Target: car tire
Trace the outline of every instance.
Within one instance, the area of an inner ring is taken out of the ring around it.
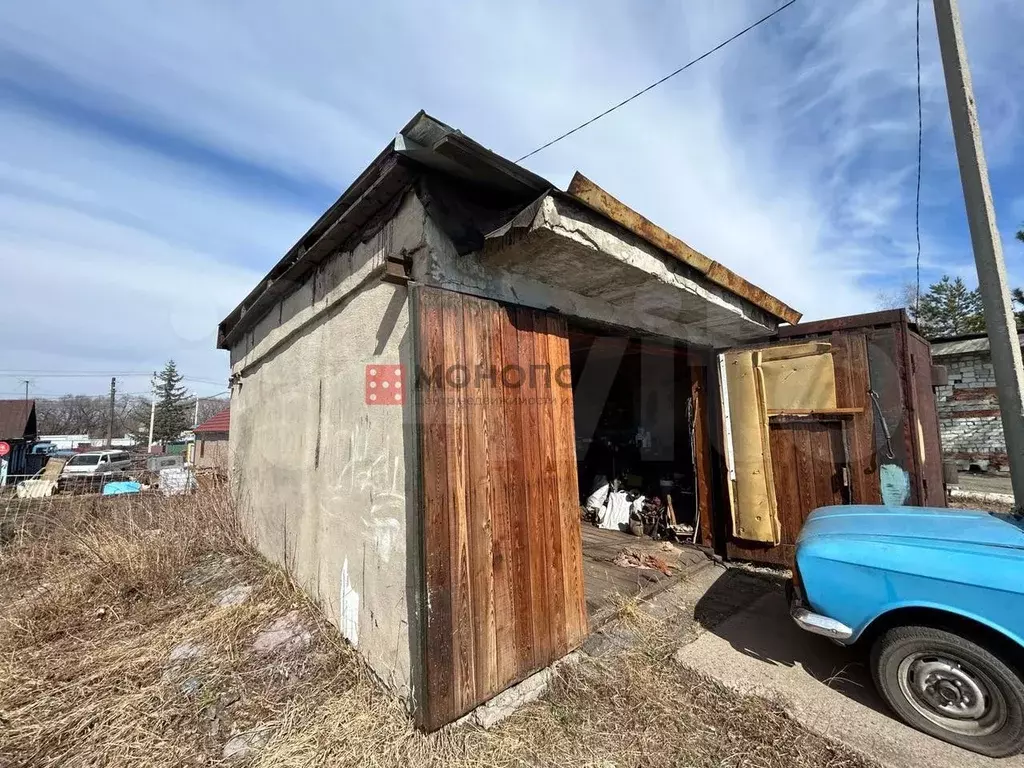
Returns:
[[[933,627],[904,626],[887,630],[875,640],[871,653],[871,667],[876,686],[885,700],[901,719],[919,730],[968,750],[992,757],[1011,756],[1024,750],[1024,682],[1017,671],[992,652],[966,637]]]

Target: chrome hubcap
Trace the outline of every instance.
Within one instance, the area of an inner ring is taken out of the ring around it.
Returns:
[[[985,713],[987,694],[979,683],[953,662],[942,659],[928,660],[918,659],[910,666],[910,682],[913,691],[919,698],[942,715],[962,719],[978,719]]]
[[[997,730],[1005,720],[1005,707],[1002,696],[986,675],[952,656],[918,653],[906,657],[900,664],[898,672],[901,690],[908,701],[926,718],[947,729],[966,734],[983,735]]]

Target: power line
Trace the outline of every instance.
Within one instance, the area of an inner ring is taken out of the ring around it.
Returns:
[[[0,370],[0,376],[30,376],[34,378],[85,378],[96,377],[101,378],[118,377],[122,378],[137,377],[152,377],[154,372],[100,372],[90,371],[86,372],[64,371],[41,371],[19,370]],[[193,382],[215,386],[223,385],[224,380],[211,380],[188,376],[182,376],[183,381]]]
[[[917,159],[916,201],[915,206],[916,262],[915,316],[919,316],[920,312],[921,280],[921,243],[920,220],[922,175],[923,135],[922,94],[921,75],[921,45],[920,30],[921,0],[917,0],[916,7],[916,76],[918,132]]]
[[[111,376],[120,376],[124,377],[137,376],[153,376],[152,372],[85,372],[63,371],[43,371],[21,370],[0,370],[0,375],[5,376],[19,376],[23,375],[44,378],[75,377],[98,377],[107,378]]]
[[[621,102],[607,109],[594,117],[521,157],[515,161],[519,163],[586,127],[675,76],[723,48],[727,45],[770,19],[796,2],[796,0],[790,0],[774,11],[765,16],[669,74],[630,96]]]

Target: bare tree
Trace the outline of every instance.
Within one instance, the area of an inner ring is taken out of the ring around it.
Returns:
[[[218,413],[228,407],[230,403],[230,399],[226,397],[220,397],[216,398],[200,398],[199,403],[198,425],[202,423]]]
[[[35,400],[39,434],[87,434],[93,437],[103,437],[106,431],[109,409],[109,399],[104,396],[67,395],[57,398]],[[148,429],[150,403],[148,399],[131,395],[122,395],[115,399],[114,436],[144,434]]]
[[[893,309],[906,308],[911,317],[915,317],[918,295],[916,284],[907,282],[896,288],[886,291],[879,291],[876,295],[875,303],[878,309]]]

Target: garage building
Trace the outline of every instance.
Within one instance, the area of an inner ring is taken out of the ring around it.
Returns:
[[[286,566],[387,684],[406,698],[423,728],[440,727],[579,646],[589,629],[579,505],[602,477],[663,491],[703,545],[785,554],[791,532],[778,508],[782,479],[773,473],[773,434],[789,429],[808,432],[807,460],[823,482],[805,493],[806,504],[880,499],[872,408],[849,372],[861,365],[859,340],[835,343],[827,333],[781,340],[778,329],[799,322],[799,313],[637,214],[578,173],[566,192],[420,112],[219,327],[219,347],[230,350],[232,373],[230,450],[232,486],[249,534],[262,552]],[[911,488],[920,468],[911,456],[897,481]],[[867,430],[848,445],[853,419]]]

